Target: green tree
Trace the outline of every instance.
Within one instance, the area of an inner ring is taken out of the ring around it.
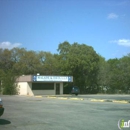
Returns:
[[[97,93],[98,91],[97,81],[98,67],[97,63],[99,62],[99,57],[91,46],[88,46],[84,44],[73,43],[72,45],[65,41],[66,42],[64,42],[60,44],[58,49],[59,53],[59,61],[61,68],[61,74],[64,75],[73,75],[74,79],[74,80],[73,84],[79,87],[80,87],[81,93],[85,93],[86,90],[90,92],[91,93]]]
[[[108,80],[109,82],[108,78],[109,80],[108,75],[109,70],[108,72],[108,66],[107,62],[104,57],[103,57],[99,55],[99,62],[98,67],[99,65],[98,78],[98,85],[100,88],[100,92],[102,93],[106,92],[108,84]]]
[[[9,70],[5,73],[3,73],[3,75],[1,77],[1,89],[3,94],[7,94],[12,95],[18,94],[19,92],[17,85],[15,82],[16,82],[16,77],[17,79],[16,75],[11,71],[13,70]]]
[[[2,92],[2,81],[4,73],[4,72],[1,68],[0,71],[0,95]]]
[[[40,64],[37,54],[35,51],[29,51],[20,50],[20,52],[21,54],[21,51],[23,51],[22,55],[20,54],[19,55],[18,60],[19,61],[15,63],[14,68],[15,72],[19,71],[19,73],[27,75],[30,74],[36,74],[38,71]]]
[[[12,71],[17,75],[24,74],[25,74],[24,70],[26,69],[23,69],[23,64],[24,64],[21,60],[23,56],[24,58],[26,51],[27,53],[26,49],[22,48],[13,48],[11,51],[10,49],[11,53],[11,59],[13,63]]]
[[[70,53],[71,44],[69,42],[65,41],[65,42],[59,44],[57,51],[59,52],[59,56],[58,54],[57,57],[56,57],[58,61],[59,65],[60,73],[62,75],[67,75],[71,74],[71,69],[69,68],[68,70],[69,64],[68,57]]]
[[[0,68],[4,71],[6,71],[12,69],[13,65],[13,63],[11,59],[11,54],[10,50],[6,49],[2,50],[4,49],[0,49]]]
[[[116,93],[120,90],[121,90],[123,84],[122,79],[122,74],[121,70],[122,68],[120,63],[120,59],[114,58],[116,59],[110,59],[107,61],[109,68],[108,77],[109,75],[108,80],[108,84],[109,88],[108,92],[111,93]]]
[[[120,59],[120,66],[121,76],[120,80],[122,84],[121,85],[120,90],[121,88],[122,92],[126,93],[130,93],[130,54],[128,54],[128,55],[121,58]]]
[[[38,54],[38,58],[40,63],[40,67],[38,72],[42,73],[40,74],[49,75],[57,75],[59,73],[58,66],[58,62],[57,55],[55,54],[51,54],[50,52],[46,52],[40,51]]]

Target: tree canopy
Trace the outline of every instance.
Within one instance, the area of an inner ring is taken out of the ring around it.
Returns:
[[[37,52],[32,50],[27,50],[24,48],[14,48],[10,50],[6,49],[0,49],[0,91],[3,91],[4,94],[17,94],[18,92],[15,85],[15,80],[16,76],[40,73],[42,75],[72,75],[75,81],[71,84],[67,84],[69,83],[64,84],[65,88],[74,85],[79,87],[82,94],[83,93],[130,93],[130,58],[130,54],[129,54],[118,59],[117,58],[111,59],[110,59],[106,61],[105,58],[98,54],[96,52],[93,47],[89,46],[85,44],[80,44],[76,42],[75,41],[72,45],[67,41],[64,42],[59,44],[57,51],[58,52],[57,54],[53,54],[49,52],[41,51]]]

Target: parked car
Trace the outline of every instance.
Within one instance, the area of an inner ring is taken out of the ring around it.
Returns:
[[[71,94],[75,94],[77,96],[78,95],[80,91],[78,87],[74,86],[73,88],[72,86]]]
[[[2,116],[4,112],[3,103],[2,104],[2,99],[0,97],[0,116]]]

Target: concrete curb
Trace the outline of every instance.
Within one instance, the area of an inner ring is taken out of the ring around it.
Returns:
[[[122,103],[126,104],[130,102],[128,101],[123,100],[121,101],[117,100],[113,100],[112,102],[117,103]]]
[[[59,99],[68,100],[85,100],[82,98],[69,98],[63,97],[59,97],[47,96],[47,98]]]
[[[42,98],[42,96],[36,96],[34,97],[41,98]]]
[[[82,98],[69,98],[69,100],[85,100]]]
[[[97,99],[92,99],[89,101],[96,102],[105,102],[105,100]]]
[[[82,100],[80,101],[85,100],[87,100],[93,102],[107,102],[118,103],[129,104],[130,102],[130,101],[125,100],[121,100],[107,99],[94,99],[90,98],[86,99],[82,98],[78,98],[64,97],[50,96],[46,96],[46,98],[55,99],[68,100]],[[35,96],[33,97],[42,98],[43,96],[38,95],[40,96]]]
[[[59,99],[67,100],[69,98],[59,97],[61,98],[56,98]]]
[[[130,101],[122,100],[114,100],[102,99],[90,99],[90,101],[95,102],[109,102],[118,103],[122,103],[126,104],[130,103]]]
[[[53,99],[57,97],[46,96],[48,97],[46,98],[53,98]]]

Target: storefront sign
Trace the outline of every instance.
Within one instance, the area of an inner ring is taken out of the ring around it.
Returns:
[[[33,81],[40,81],[43,82],[41,81],[52,82],[73,82],[73,77],[71,76],[33,76]]]

